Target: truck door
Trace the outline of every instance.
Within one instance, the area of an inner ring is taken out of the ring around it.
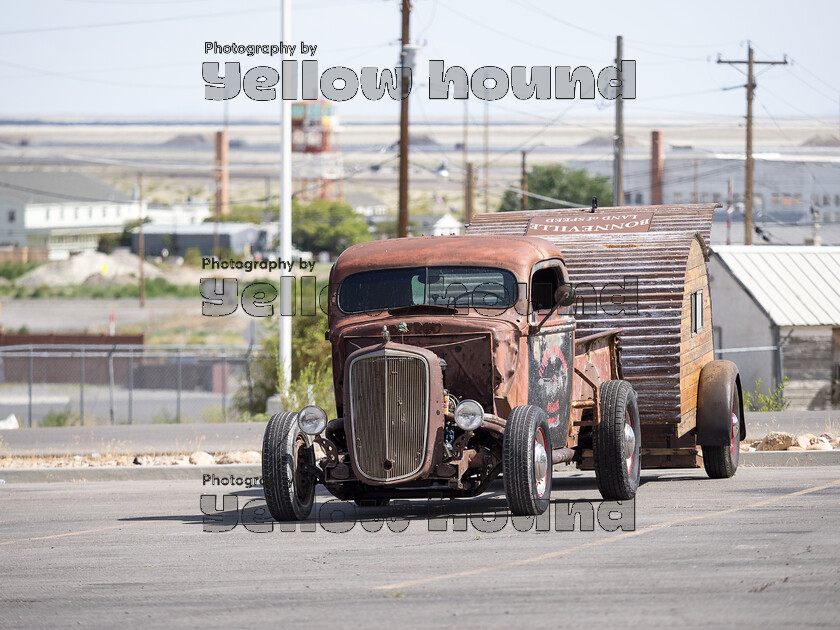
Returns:
[[[550,260],[536,264],[532,271],[529,287],[529,299],[530,303],[529,322],[532,331],[542,322],[539,330],[530,334],[528,340],[529,362],[529,404],[540,408],[546,413],[553,449],[566,446],[569,427],[573,365],[574,333],[575,325],[571,306],[554,308],[557,289],[560,285],[569,283],[565,268],[561,260]]]

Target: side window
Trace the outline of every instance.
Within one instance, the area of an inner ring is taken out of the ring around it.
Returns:
[[[704,323],[703,318],[703,292],[702,289],[691,294],[690,298],[691,312],[691,329],[692,335],[696,335],[702,331]]]
[[[554,305],[555,296],[559,287],[564,281],[564,272],[562,266],[558,264],[551,264],[553,265],[539,269],[533,273],[531,282],[530,293],[531,313],[547,313]],[[571,305],[565,307],[559,307],[555,312],[559,314],[570,314]]]

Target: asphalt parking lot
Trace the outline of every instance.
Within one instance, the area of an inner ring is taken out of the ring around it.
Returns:
[[[837,627],[840,611],[837,593],[840,588],[840,466],[806,468],[741,468],[733,479],[711,481],[699,470],[646,471],[634,506],[620,506],[623,528],[597,512],[601,503],[592,474],[561,467],[555,475],[550,522],[511,521],[499,483],[481,499],[409,503],[395,508],[352,508],[319,494],[320,517],[286,531],[265,519],[261,487],[203,485],[201,475],[190,481],[142,481],[0,485],[0,627],[113,627],[117,624],[148,628],[204,625],[246,627],[265,622],[281,628],[304,625],[355,627],[479,626],[699,627]],[[583,514],[593,514],[593,530],[577,520],[573,531],[556,531],[573,501]]]

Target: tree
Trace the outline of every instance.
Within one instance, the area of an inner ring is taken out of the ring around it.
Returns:
[[[352,245],[370,240],[370,235],[364,218],[353,210],[349,204],[343,202],[325,201],[314,201],[306,205],[292,204],[292,241],[300,250],[315,252],[327,251],[333,256],[340,254],[343,250]]]
[[[612,188],[609,180],[606,176],[591,175],[585,170],[567,170],[562,164],[542,166],[534,166],[528,174],[528,190],[533,193],[579,204],[583,207],[589,206],[593,196],[597,196],[599,206],[612,206]],[[510,190],[505,192],[498,211],[515,211],[521,209],[521,194]],[[544,209],[557,208],[558,204],[529,197],[528,202],[528,209]]]
[[[331,418],[335,416],[332,374],[332,351],[330,342],[324,339],[324,333],[327,328],[327,316],[318,308],[315,315],[294,315],[292,322],[292,372],[288,388],[280,393],[285,410],[296,411],[307,404],[317,404],[327,411]],[[278,391],[278,337],[276,316],[265,322],[265,334],[261,341],[264,352],[250,359],[249,368],[252,387],[243,386],[235,395],[234,405],[240,412],[261,413],[265,412],[267,399]]]
[[[224,215],[219,215],[218,222],[240,222],[258,224],[262,224],[262,216],[265,212],[264,207],[248,206],[242,206],[238,205],[231,207],[228,214]],[[205,222],[216,222],[215,212],[205,219]],[[274,216],[276,217],[277,211],[276,206],[274,209]]]

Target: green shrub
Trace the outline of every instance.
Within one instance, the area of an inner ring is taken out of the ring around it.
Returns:
[[[13,280],[23,275],[38,266],[41,263],[29,262],[4,262],[0,264],[0,276],[10,280]]]
[[[761,392],[761,378],[757,379],[753,392],[743,391],[743,401],[745,411],[783,411],[790,405],[790,401],[785,398],[783,394],[783,390],[788,383],[788,378],[784,377],[782,383],[767,395]]]
[[[61,427],[78,425],[80,417],[79,414],[73,411],[68,403],[63,411],[56,411],[52,409],[48,412],[44,418],[40,421],[39,426],[44,427]]]
[[[296,410],[307,404],[317,404],[326,410],[330,418],[335,417],[335,406],[332,382],[332,355],[330,343],[324,339],[324,332],[327,328],[327,317],[319,309],[316,316],[295,315],[292,322],[292,373],[289,386],[281,395],[284,409]],[[234,396],[234,407],[241,413],[257,414],[265,412],[267,400],[278,392],[278,345],[277,318],[268,319],[265,325],[267,333],[262,340],[264,352],[250,361],[249,366],[252,384],[250,392],[246,383]]]
[[[187,249],[184,255],[184,264],[188,266],[199,268],[202,264],[202,255],[200,249],[196,247],[192,247]]]
[[[168,409],[162,408],[152,416],[152,424],[171,424],[179,422],[177,418],[169,413]]]

